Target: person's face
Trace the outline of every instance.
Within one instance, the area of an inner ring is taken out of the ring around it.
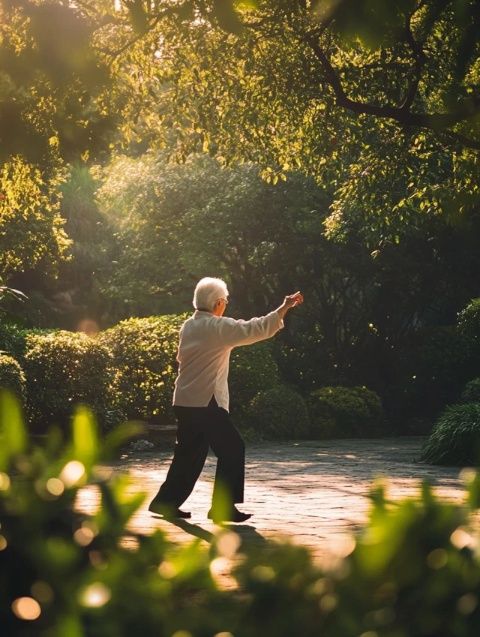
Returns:
[[[214,307],[213,314],[217,316],[223,316],[228,304],[228,299],[224,298],[219,298],[216,302]]]

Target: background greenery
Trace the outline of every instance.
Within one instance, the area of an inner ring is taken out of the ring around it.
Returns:
[[[232,291],[231,314],[246,318],[274,308],[286,292],[301,288],[308,302],[292,317],[271,352],[281,381],[311,406],[310,394],[324,387],[366,387],[379,395],[390,427],[379,432],[426,433],[447,404],[458,402],[465,384],[478,376],[478,321],[459,314],[480,295],[480,227],[478,174],[479,140],[479,16],[475,0],[416,0],[388,4],[374,0],[262,0],[188,0],[172,3],[156,0],[96,0],[72,3],[41,0],[0,0],[0,284],[25,291],[29,301],[2,298],[3,321],[8,328],[0,346],[24,365],[22,352],[6,342],[16,330],[45,328],[96,333],[129,320],[188,312],[194,282],[204,275],[224,275]],[[106,403],[99,410],[145,416],[167,402],[150,390],[160,387],[156,369],[138,381],[142,405]],[[107,373],[111,394],[129,375],[126,364],[118,362]]]
[[[479,504],[479,476],[471,474],[464,508],[437,501],[426,484],[419,500],[390,504],[380,488],[373,492],[371,519],[351,544],[351,551],[331,572],[321,572],[302,548],[268,544],[258,554],[241,546],[236,560],[237,536],[216,539],[209,554],[198,545],[174,547],[160,534],[125,539],[125,525],[142,500],[129,494],[124,478],[106,482],[94,467],[139,430],[117,425],[127,417],[168,421],[177,327],[190,306],[193,285],[203,275],[224,275],[232,292],[231,314],[245,319],[276,307],[285,293],[301,288],[307,301],[275,341],[232,356],[232,411],[244,430],[274,437],[416,434],[433,430],[423,453],[427,462],[478,463],[480,347],[480,209],[478,176],[480,143],[480,17],[477,0],[183,0],[173,3],[166,0],[0,0],[0,382],[25,402],[29,430],[48,433],[40,447],[30,441],[16,404],[6,397],[0,405],[0,622],[5,633],[29,637],[117,637],[141,630],[146,635],[287,635],[471,637],[478,635],[480,584],[477,535],[469,526]],[[81,518],[72,508],[79,487],[99,488],[103,504],[94,518]],[[223,590],[214,577],[214,559],[227,559],[244,594]],[[85,409],[72,416],[76,401],[89,402],[98,414],[101,436]],[[24,610],[39,616],[27,622]]]

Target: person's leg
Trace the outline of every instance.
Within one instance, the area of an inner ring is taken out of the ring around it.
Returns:
[[[212,500],[211,517],[217,517],[229,519],[236,510],[234,504],[244,502],[245,458],[245,447],[242,437],[234,426],[227,411],[216,406],[209,408],[210,416],[205,427],[205,433],[209,443],[217,458],[217,467]],[[251,516],[241,513],[242,521]]]
[[[150,510],[155,509],[159,510],[164,506],[176,510],[189,497],[202,470],[207,456],[209,443],[201,428],[202,414],[205,408],[175,408],[175,413],[178,421],[177,430],[177,439],[173,458],[165,481],[150,506]]]

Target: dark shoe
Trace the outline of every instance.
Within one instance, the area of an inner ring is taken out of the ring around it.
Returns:
[[[172,507],[163,503],[152,501],[148,509],[151,512],[162,516],[166,518],[175,519],[186,519],[191,518],[191,513],[177,508]]]
[[[229,515],[219,515],[215,514],[212,509],[208,512],[207,517],[217,524],[228,522],[240,523],[245,521],[252,517],[252,514],[244,513],[233,507]]]

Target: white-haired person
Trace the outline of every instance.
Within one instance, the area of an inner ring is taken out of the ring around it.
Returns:
[[[246,521],[252,515],[238,510],[235,505],[244,502],[245,449],[243,439],[230,420],[229,409],[228,373],[230,353],[234,347],[249,345],[273,337],[283,326],[283,319],[289,310],[304,301],[300,292],[285,297],[280,307],[264,316],[244,321],[223,316],[227,306],[229,293],[224,280],[208,277],[199,280],[193,298],[194,314],[185,321],[180,331],[177,360],[179,364],[173,398],[173,404],[177,422],[177,438],[173,458],[165,481],[149,506],[150,511],[174,518],[190,518],[191,514],[179,508],[190,495],[202,470],[210,447],[218,458],[211,507],[207,517],[217,523]]]

